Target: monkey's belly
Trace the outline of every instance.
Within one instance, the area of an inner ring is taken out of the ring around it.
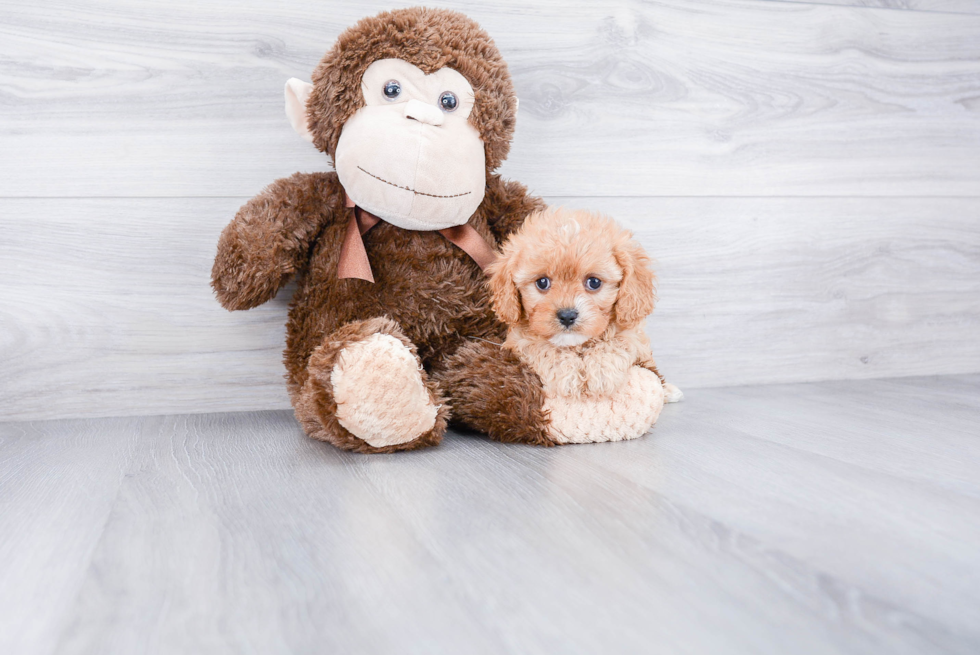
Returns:
[[[550,413],[551,421],[549,429],[551,438],[560,443],[583,443],[627,440],[639,437],[646,433],[655,423],[664,404],[664,390],[659,378],[649,370],[634,365],[629,372],[627,381],[611,397],[579,397],[547,396],[544,406]]]
[[[336,278],[338,244],[342,239],[341,226],[333,226],[321,238],[322,243],[312,258],[307,277],[301,279],[290,313],[286,356],[293,376],[302,370],[310,355],[326,336],[350,322],[386,317],[395,321],[416,347],[424,365],[451,354],[462,340],[473,337],[501,340],[501,329],[490,307],[483,273],[469,257],[439,233],[406,231],[382,222],[365,235],[365,243],[376,282],[372,284],[361,280],[340,280]]]

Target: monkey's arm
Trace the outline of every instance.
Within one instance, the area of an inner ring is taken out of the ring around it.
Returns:
[[[488,179],[486,192],[488,225],[496,238],[502,242],[514,231],[520,227],[529,214],[546,208],[544,201],[539,198],[529,195],[525,186],[517,182],[502,180],[499,175],[490,175]]]
[[[307,261],[311,244],[325,224],[339,218],[343,212],[344,198],[335,173],[298,174],[277,180],[245,204],[221,234],[212,271],[212,285],[222,306],[229,310],[240,310],[252,308],[271,299]]]

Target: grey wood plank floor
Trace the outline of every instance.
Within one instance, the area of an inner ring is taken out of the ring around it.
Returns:
[[[435,450],[389,456],[357,456],[308,440],[286,411],[0,424],[0,653],[328,652],[333,653],[976,653],[980,648],[980,375],[692,390],[682,404],[668,406],[651,434],[635,442],[551,449],[501,445],[477,435],[452,434]]]

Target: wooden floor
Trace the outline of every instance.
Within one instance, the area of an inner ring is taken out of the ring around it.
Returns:
[[[692,390],[679,405],[668,406],[651,434],[636,442],[548,449],[501,445],[476,435],[451,434],[436,450],[388,456],[355,456],[305,438],[288,411],[0,423],[0,653],[637,653],[980,653],[980,375]]]

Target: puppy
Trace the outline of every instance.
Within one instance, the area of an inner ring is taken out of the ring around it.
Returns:
[[[492,308],[509,329],[504,347],[514,352],[542,379],[553,439],[561,443],[622,440],[641,436],[654,424],[664,402],[678,401],[683,394],[674,385],[665,385],[656,367],[644,326],[646,317],[654,310],[655,280],[647,255],[630,234],[609,218],[593,213],[558,208],[532,214],[502,248],[501,257],[488,269]]]

